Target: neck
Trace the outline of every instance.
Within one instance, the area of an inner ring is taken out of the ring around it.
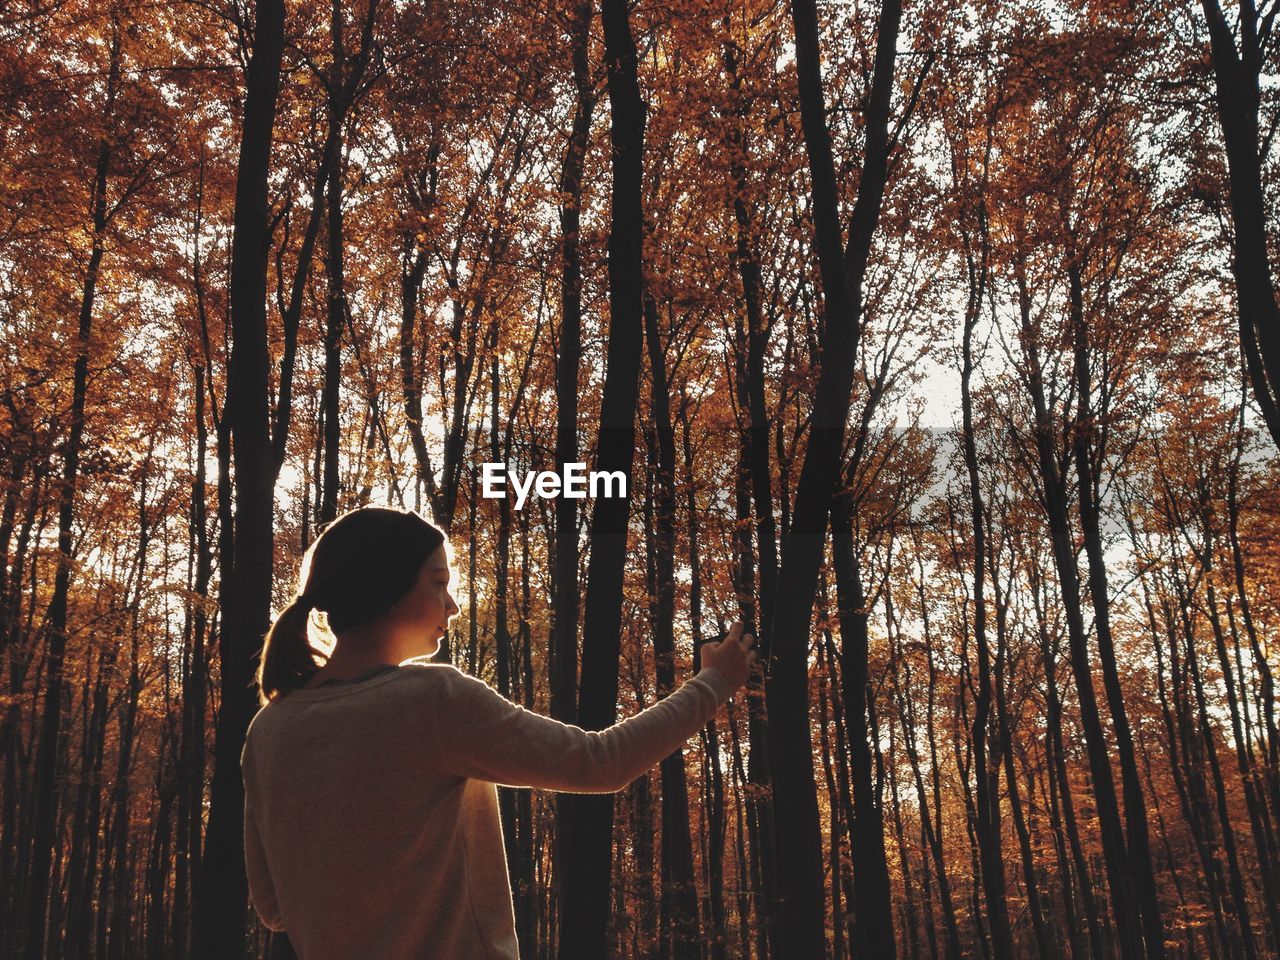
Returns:
[[[311,680],[315,683],[330,679],[349,679],[377,666],[386,664],[397,665],[410,655],[402,652],[394,636],[384,632],[364,634],[357,628],[337,636],[336,644],[328,659]]]
[[[336,635],[336,644],[329,658],[313,678],[314,683],[329,679],[348,679],[379,665],[397,665],[408,659],[425,655],[421,636],[380,625],[369,624],[355,627]]]

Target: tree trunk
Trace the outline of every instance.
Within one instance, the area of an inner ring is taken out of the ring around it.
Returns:
[[[557,405],[556,458],[558,464],[578,462],[578,381],[581,351],[582,289],[579,238],[582,178],[594,104],[589,67],[589,47],[592,10],[590,2],[575,3],[572,32],[573,72],[576,96],[572,128],[564,157],[560,186],[565,201],[560,210],[561,234],[561,315],[555,385]],[[567,723],[577,723],[579,584],[579,545],[577,500],[560,496],[555,503],[553,582],[554,596],[549,675],[551,717]],[[558,884],[568,873],[567,857],[572,846],[574,800],[560,793],[555,797],[555,873]]]
[[[846,733],[849,749],[854,815],[851,832],[855,903],[854,955],[867,956],[873,949],[878,957],[894,955],[893,912],[883,834],[883,813],[876,790],[871,743],[877,734],[868,711],[868,656],[869,640],[867,606],[853,538],[852,497],[845,491],[834,498],[832,519],[833,558],[842,641],[840,669]]]
[[[83,285],[76,339],[69,435],[65,448],[62,480],[58,493],[58,553],[54,585],[47,613],[48,644],[44,682],[46,690],[34,771],[34,796],[35,824],[30,857],[25,930],[26,957],[39,960],[44,945],[47,905],[54,892],[49,889],[52,851],[55,846],[56,783],[63,691],[63,668],[66,651],[68,608],[71,574],[72,529],[84,426],[92,320],[97,284],[106,243],[108,174],[112,156],[112,144],[105,136],[99,141],[91,210],[93,226],[90,254]],[[120,74],[121,46],[118,21],[113,21],[110,49],[110,65],[103,117],[113,118]]]
[[[863,278],[887,180],[888,124],[901,9],[900,0],[886,0],[881,6],[874,75],[866,122],[867,146],[846,248],[842,240],[834,169],[822,87],[816,6],[813,0],[792,0],[800,105],[811,174],[815,241],[825,297],[825,318],[821,338],[821,371],[813,406],[811,429],[794,501],[791,525],[784,540],[773,623],[765,632],[771,639],[767,689],[770,753],[775,789],[775,820],[778,845],[789,853],[779,861],[779,946],[783,955],[801,960],[825,955],[822,854],[808,712],[808,651],[812,611],[832,498],[835,493],[861,324]],[[888,883],[876,885],[877,863],[883,863],[883,836],[877,833],[870,848],[855,843],[855,870],[868,897],[866,915],[858,914],[859,939],[892,957],[893,935]],[[858,722],[848,726],[852,754],[858,756],[867,743],[855,744],[856,736],[866,734],[863,692],[845,698],[846,713]],[[879,812],[860,808],[854,834],[871,843]],[[865,661],[843,667],[847,692],[865,673]],[[871,770],[869,762],[855,774],[855,802],[862,786],[856,782]],[[857,641],[844,636],[855,658]]]
[[[1062,815],[1054,820],[1063,825],[1076,873],[1080,896],[1085,912],[1092,960],[1101,960],[1107,955],[1103,943],[1103,922],[1093,890],[1093,883],[1081,843],[1072,790],[1067,776],[1062,721],[1062,707],[1056,676],[1059,643],[1051,641],[1043,595],[1044,587],[1038,563],[1032,555],[1031,564],[1031,594],[1045,677],[1047,748],[1050,771],[1049,775],[1051,800],[1056,799]],[[1070,873],[1064,875],[1064,897],[1070,898]],[[1073,958],[1078,955],[1073,947]]]
[[[628,496],[599,498],[593,506],[578,717],[579,725],[592,731],[606,728],[616,721],[621,620],[639,372],[643,342],[641,307],[642,285],[642,159],[645,111],[637,80],[637,56],[625,0],[604,0],[602,8],[611,113],[613,173],[611,223],[608,247],[610,314],[607,369],[603,390],[596,470],[621,472],[627,482]],[[575,823],[561,879],[560,960],[607,956],[613,825],[613,796],[580,796],[569,803]]]
[[[1077,477],[1078,507],[1081,519],[1098,651],[1121,771],[1123,799],[1128,838],[1128,864],[1140,910],[1147,960],[1164,960],[1163,921],[1153,871],[1145,804],[1137,769],[1132,734],[1121,689],[1110,622],[1108,579],[1101,535],[1101,512],[1098,503],[1098,480],[1093,462],[1094,450],[1104,445],[1097,442],[1097,434],[1105,431],[1091,408],[1092,384],[1090,347],[1083,303],[1082,264],[1073,260],[1068,267],[1070,314],[1077,390],[1077,415],[1073,439]]]
[[[967,475],[973,548],[973,636],[977,650],[978,678],[973,724],[971,730],[977,803],[977,831],[982,881],[995,960],[1012,960],[1013,944],[1006,896],[999,796],[999,772],[1002,748],[1000,728],[992,719],[993,686],[986,603],[986,530],[985,507],[980,485],[974,424],[971,382],[974,369],[972,334],[984,305],[987,276],[987,254],[985,241],[976,271],[971,270],[969,300],[966,308],[962,347],[961,396],[962,412],[962,442]]]
[[[713,717],[707,724],[702,736],[704,784],[706,794],[707,834],[704,868],[707,879],[707,931],[704,938],[708,945],[710,960],[727,960],[727,923],[724,898],[725,791],[717,721]],[[702,579],[698,533],[698,509],[694,476],[694,457],[688,412],[689,400],[682,392],[678,415],[681,427],[688,534],[687,538],[690,575],[689,602],[695,673],[701,668],[699,653],[702,640]]]
[[[676,454],[665,353],[658,328],[657,306],[646,293],[643,303],[645,334],[651,381],[652,441],[650,445],[650,469],[654,481],[655,535],[653,546],[656,579],[654,630],[655,671],[658,697],[668,696],[675,688],[675,539],[676,517],[675,462]],[[677,960],[699,960],[698,896],[695,881],[689,819],[688,790],[683,750],[679,749],[662,761],[662,857],[663,897],[671,920],[672,956]]]
[[[252,56],[248,64],[241,145],[237,173],[230,292],[233,344],[228,369],[226,416],[230,423],[235,471],[235,532],[232,570],[221,591],[221,707],[215,736],[216,752],[207,841],[197,905],[195,948],[204,960],[232,960],[244,954],[248,892],[243,849],[244,786],[238,766],[247,728],[257,706],[252,684],[256,652],[269,625],[272,573],[274,471],[268,423],[268,365],[266,295],[268,190],[271,144],[281,69],[284,11],[283,0],[259,0],[256,8]]]
[[[1260,37],[1258,12],[1253,1],[1238,4],[1240,49],[1217,0],[1201,0],[1208,25],[1216,85],[1216,99],[1227,155],[1233,228],[1233,268],[1238,300],[1240,338],[1247,371],[1261,412],[1274,442],[1280,447],[1280,319],[1267,244],[1266,201],[1263,189],[1262,163],[1265,152],[1259,142],[1260,79],[1264,66],[1266,37]],[[1263,24],[1268,37],[1276,13],[1273,7]]]
[[[1067,621],[1072,670],[1077,686],[1081,722],[1084,732],[1115,921],[1123,960],[1139,960],[1143,955],[1140,907],[1134,887],[1110,762],[1110,752],[1099,715],[1080,597],[1080,581],[1069,523],[1066,485],[1054,447],[1054,435],[1046,400],[1037,337],[1039,332],[1032,329],[1030,293],[1026,286],[1023,259],[1015,263],[1019,292],[1023,348],[1027,356],[1027,372],[1023,379],[1030,393],[1035,413],[1034,438],[1055,566]]]

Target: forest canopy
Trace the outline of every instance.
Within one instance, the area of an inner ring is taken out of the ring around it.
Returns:
[[[598,730],[655,702],[699,668],[698,645],[739,619],[757,628],[762,669],[696,740],[615,796],[585,798],[502,788],[500,802],[522,960],[588,958],[1263,958],[1280,954],[1280,746],[1274,673],[1280,666],[1280,309],[1277,305],[1277,3],[723,0],[486,3],[473,0],[31,1],[0,5],[0,912],[0,954],[19,958],[289,956],[250,908],[244,873],[240,752],[258,700],[252,682],[264,631],[295,594],[303,551],[344,510],[375,503],[417,510],[449,533],[460,613],[439,655],[527,708]],[[521,477],[572,463],[625,476],[626,497],[484,496],[486,463]]]

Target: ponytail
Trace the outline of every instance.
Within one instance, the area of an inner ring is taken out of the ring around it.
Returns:
[[[304,686],[323,664],[331,647],[318,647],[310,641],[311,612],[321,613],[314,626],[321,637],[334,641],[336,632],[367,622],[380,615],[411,590],[427,557],[447,542],[444,532],[414,511],[368,506],[349,511],[330,523],[304,553],[295,599],[278,616],[265,637],[257,676],[260,702],[263,706],[280,695]]]
[[[320,668],[316,656],[318,652],[310,641],[308,628],[313,604],[308,597],[296,597],[279,615],[265,636],[258,673],[260,704],[264,706],[278,694],[301,687]]]

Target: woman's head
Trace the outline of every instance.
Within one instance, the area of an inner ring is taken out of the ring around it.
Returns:
[[[449,606],[453,602],[439,582],[448,574],[446,537],[440,529],[415,512],[381,507],[364,507],[347,512],[329,524],[307,550],[303,558],[296,595],[292,603],[281,612],[265,638],[258,675],[262,704],[278,693],[302,686],[321,665],[324,654],[312,644],[308,630],[313,610],[324,615],[325,624],[334,635],[374,620],[403,600],[414,607],[412,616],[430,618],[438,598]],[[422,624],[436,639],[436,622]],[[439,618],[444,622],[455,607]]]

